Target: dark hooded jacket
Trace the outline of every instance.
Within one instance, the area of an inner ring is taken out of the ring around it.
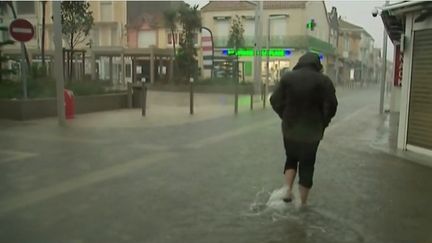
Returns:
[[[284,138],[299,141],[308,142],[312,142],[321,140],[325,129],[335,115],[338,103],[335,93],[335,89],[330,79],[325,75],[321,73],[322,66],[318,55],[313,53],[307,53],[300,58],[298,63],[291,72],[286,73],[281,79],[280,83],[271,97],[270,102],[274,110],[282,120],[282,127]]]

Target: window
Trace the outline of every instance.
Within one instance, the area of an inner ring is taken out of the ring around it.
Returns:
[[[120,44],[118,42],[119,37],[118,39],[117,27],[115,26],[116,27],[112,27],[111,30],[111,45],[115,46]]]
[[[138,37],[138,48],[146,48],[156,44],[156,31],[140,31]]]
[[[215,35],[219,37],[228,37],[230,29],[230,21],[228,20],[216,20],[216,24],[215,22],[216,27],[216,31]]]
[[[349,39],[348,35],[345,35],[344,38],[344,47],[345,51],[349,51],[349,47],[350,49],[349,44]]]
[[[286,34],[287,25],[287,21],[284,17],[283,19],[278,18],[276,19],[270,19],[270,35],[273,36],[285,36]]]
[[[253,37],[255,33],[255,24],[254,20],[244,20],[244,36],[247,37]]]
[[[173,40],[172,35],[171,33],[168,33],[168,44],[172,45],[172,38]],[[174,33],[174,36],[175,44],[178,44],[178,33]]]
[[[18,15],[35,14],[35,2],[31,1],[17,1],[16,4],[16,10]]]
[[[92,46],[94,47],[98,47],[99,45],[99,29],[97,28],[93,28],[92,33]]]
[[[101,11],[101,21],[113,21],[113,15],[112,17],[113,12],[112,3],[111,1],[103,1],[100,3]]]

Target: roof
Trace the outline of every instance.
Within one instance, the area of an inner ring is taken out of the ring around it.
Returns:
[[[361,27],[346,21],[341,19],[339,19],[339,27],[342,29],[346,29],[359,30],[363,30],[363,28]]]
[[[136,25],[141,22],[143,18],[150,19],[155,24],[159,26],[163,26],[163,14],[165,11],[173,9],[173,10],[178,9],[182,5],[186,3],[182,1],[127,1],[127,24],[130,26]]]
[[[430,4],[430,1],[401,1],[394,3],[386,5],[387,6],[382,7],[382,11],[389,11],[397,13],[406,12],[407,12],[414,9],[418,9],[419,5],[424,5],[424,4],[429,2]]]
[[[246,1],[211,1],[202,7],[201,11],[204,12],[214,11],[235,10],[254,10],[255,6],[252,2]],[[279,9],[300,8],[305,8],[307,1],[264,1],[263,9]]]
[[[339,28],[342,29],[346,30],[362,32],[368,36],[373,39],[373,38],[364,28],[341,19],[339,19]]]

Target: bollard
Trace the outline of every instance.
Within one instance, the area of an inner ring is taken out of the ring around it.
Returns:
[[[128,108],[132,108],[133,104],[133,100],[132,87],[132,83],[127,83],[127,97],[128,101],[127,99]]]
[[[253,110],[253,101],[254,103],[253,98],[254,98],[253,95],[255,93],[251,92],[250,95],[250,110]]]
[[[146,107],[147,93],[147,89],[145,77],[141,83],[142,86],[141,91],[141,104],[142,112],[142,116],[146,116]]]
[[[235,95],[234,99],[235,97],[234,102],[234,113],[237,114],[238,114],[238,102],[239,96],[238,91],[239,93],[238,88],[238,83],[239,82],[235,81],[235,86],[234,97]]]
[[[193,86],[194,79],[191,77],[189,81],[190,81],[190,114],[193,115],[194,113],[194,84]]]

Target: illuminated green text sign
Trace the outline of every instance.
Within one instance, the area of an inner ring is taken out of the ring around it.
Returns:
[[[261,50],[261,53],[251,48],[246,48],[248,49],[237,49],[239,50],[231,49],[223,49],[222,52],[223,55],[230,56],[249,57],[261,54],[263,56],[278,57],[282,57],[291,56],[293,50],[289,49],[272,49],[274,48],[267,50]]]

